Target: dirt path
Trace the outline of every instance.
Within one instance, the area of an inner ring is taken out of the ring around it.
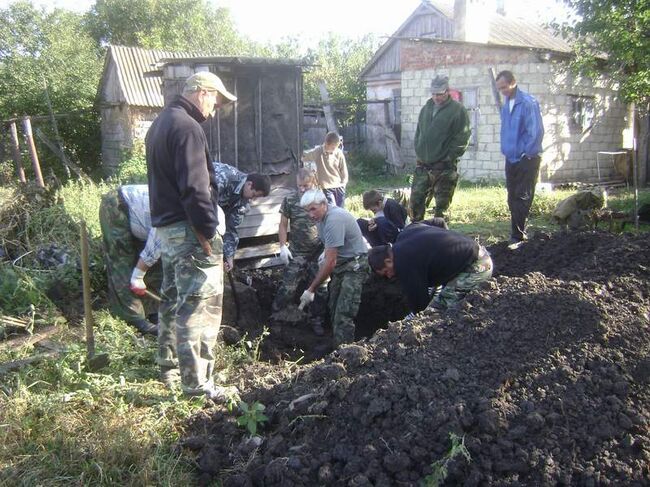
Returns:
[[[262,430],[260,445],[235,424],[235,418],[218,408],[193,419],[183,446],[195,452],[203,482],[219,476],[226,486],[273,485],[415,486],[432,473],[432,463],[445,457],[449,450],[451,432],[464,439],[471,461],[460,455],[448,462],[447,485],[647,485],[650,481],[650,393],[650,236],[581,233],[538,237],[514,253],[499,245],[491,248],[497,275],[484,290],[471,294],[461,308],[438,319],[424,317],[409,323],[395,322],[366,341],[344,347],[320,361],[293,371],[261,363],[242,371],[243,400],[264,402],[270,421]]]

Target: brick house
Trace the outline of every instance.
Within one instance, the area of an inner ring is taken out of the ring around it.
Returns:
[[[368,104],[367,116],[369,148],[374,152],[386,154],[385,130],[387,125],[392,127],[401,143],[399,165],[406,168],[415,162],[413,143],[419,111],[430,96],[429,88],[431,79],[437,74],[449,75],[451,89],[455,90],[470,113],[472,132],[470,146],[459,164],[460,177],[471,180],[503,179],[503,158],[500,152],[500,119],[497,105],[500,101],[493,86],[493,75],[506,68],[514,73],[521,88],[535,96],[540,104],[546,133],[543,144],[544,150],[539,180],[554,183],[573,181],[591,181],[610,179],[617,176],[612,155],[602,153],[615,151],[624,146],[624,137],[628,124],[628,107],[618,98],[616,82],[604,76],[595,80],[577,78],[568,70],[571,47],[541,27],[518,19],[509,19],[484,0],[425,0],[380,48],[361,73],[361,77],[366,83],[368,100],[391,100],[391,110],[386,111],[376,104]]]

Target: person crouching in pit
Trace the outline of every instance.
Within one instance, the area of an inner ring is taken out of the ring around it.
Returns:
[[[490,256],[486,249],[471,238],[456,232],[422,224],[415,223],[408,226],[401,232],[392,246],[387,245],[371,248],[368,257],[370,267],[377,274],[387,278],[397,277],[409,304],[411,311],[406,318],[411,319],[419,312],[425,310],[436,313],[455,306],[469,293],[492,276],[493,264]],[[441,290],[432,297],[429,290],[442,286]]]
[[[272,305],[274,314],[285,308],[297,298],[299,290],[298,286],[306,281],[308,285],[316,277],[319,267],[318,258],[323,249],[316,224],[301,205],[301,199],[305,192],[317,187],[317,179],[313,170],[305,168],[300,168],[297,173],[297,191],[284,198],[280,209],[281,217],[279,228],[280,259],[285,266],[282,279]],[[324,326],[327,298],[327,286],[323,283],[317,288],[315,301],[310,307],[310,317],[309,321],[315,334],[319,336],[324,335]],[[289,224],[291,231],[289,242]]]
[[[313,301],[316,290],[326,278],[330,277],[328,305],[332,324],[335,347],[354,341],[355,333],[354,319],[358,311],[361,299],[362,287],[369,274],[367,259],[367,247],[354,216],[342,208],[328,204],[325,194],[320,190],[313,189],[305,192],[301,199],[301,205],[317,225],[319,237],[324,245],[324,259],[316,276],[300,298],[300,308],[302,309]]]

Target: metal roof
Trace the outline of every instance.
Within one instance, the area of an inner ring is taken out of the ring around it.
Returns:
[[[549,31],[540,25],[521,19],[507,17],[494,12],[489,19],[488,45],[510,47],[520,47],[549,50],[564,53],[571,53],[571,46],[562,39],[555,36]],[[454,17],[454,0],[423,0],[413,12],[395,32],[378,50],[361,72],[360,77],[365,76],[384,53],[389,49],[392,44],[402,38],[419,38],[415,35],[404,35],[413,20],[420,16],[430,14],[441,15],[452,21]],[[436,39],[442,41],[451,39]],[[430,39],[430,35],[423,37]]]
[[[185,58],[193,57],[189,52],[174,52],[125,46],[111,45],[107,51],[102,84],[106,82],[106,71],[112,62],[115,67],[119,90],[126,104],[134,106],[160,108],[164,106],[164,101],[161,88],[162,76],[144,74],[155,69],[156,63],[162,59]]]
[[[177,62],[212,63],[222,64],[258,66],[308,66],[303,61],[297,60],[242,57],[212,56],[208,53],[201,53],[175,52],[126,46],[110,45],[107,50],[100,92],[108,80],[107,71],[114,64],[119,92],[118,99],[128,105],[144,107],[161,108],[165,105],[162,90],[162,73],[160,68],[166,64]]]

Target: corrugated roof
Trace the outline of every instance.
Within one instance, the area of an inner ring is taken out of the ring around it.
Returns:
[[[489,19],[490,24],[487,45],[543,49],[565,53],[571,53],[571,46],[562,39],[557,37],[540,25],[521,19],[507,17],[494,12]],[[429,0],[422,2],[396,31],[378,50],[361,72],[360,77],[365,76],[372,67],[388,48],[401,37],[405,37],[403,33],[414,18],[421,15],[432,14],[441,14],[450,20],[454,19],[454,0]],[[416,38],[412,34],[410,38]]]
[[[126,104],[135,106],[159,108],[165,106],[161,88],[162,77],[154,75],[143,75],[154,70],[158,61],[162,59],[187,58],[194,57],[189,53],[147,49],[136,47],[110,45],[108,49],[105,67],[111,61],[115,63],[119,88],[124,97]]]
[[[307,66],[302,60],[215,56],[208,53],[201,53],[175,52],[126,46],[110,45],[107,52],[102,85],[106,82],[106,70],[112,61],[115,66],[121,99],[127,104],[133,106],[161,108],[165,105],[161,88],[162,82],[162,76],[157,72],[161,66],[170,62],[179,61],[190,61],[210,63],[260,65],[293,66]]]

